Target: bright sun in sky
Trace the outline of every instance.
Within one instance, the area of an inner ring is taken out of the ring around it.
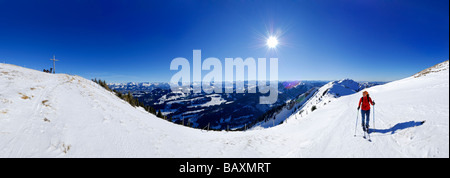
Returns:
[[[267,46],[270,48],[276,48],[276,47],[278,44],[278,39],[274,36],[270,36],[267,40]]]

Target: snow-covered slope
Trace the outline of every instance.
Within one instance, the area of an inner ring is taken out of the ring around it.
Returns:
[[[292,100],[288,101],[285,106],[276,111],[277,112],[270,116],[270,118],[255,125],[254,129],[258,129],[272,127],[286,121],[290,117],[297,119],[305,117],[314,110],[322,107],[329,103],[338,99],[339,97],[348,95],[353,94],[363,89],[376,85],[378,85],[370,82],[360,83],[354,81],[350,79],[344,79],[342,80],[330,82],[319,88],[314,88]]]
[[[290,117],[301,118],[305,117],[312,112],[324,106],[325,106],[333,101],[338,100],[339,97],[348,95],[353,94],[364,89],[370,85],[366,83],[361,84],[350,79],[344,79],[342,80],[330,82],[318,89],[318,91],[306,102],[302,106],[297,113],[290,116]]]
[[[434,65],[436,66],[431,67],[419,72],[414,75],[412,75],[416,78],[423,76],[425,76],[431,73],[435,73],[443,71],[448,70],[449,62],[449,60],[445,61],[441,63]]]
[[[315,87],[306,92],[287,102],[286,103],[286,104],[269,115],[267,119],[262,121],[258,123],[253,127],[250,129],[262,129],[276,126],[286,121],[287,118],[295,113],[302,108],[302,106],[306,104],[310,99],[312,97],[316,95],[319,88]]]
[[[168,133],[172,134],[172,138],[176,138],[179,130],[192,131],[191,129],[169,123],[146,112],[141,108],[135,108],[93,82],[80,77],[61,74],[54,75],[6,64],[0,64],[0,157],[105,157],[170,156],[176,145],[167,144],[161,141],[167,139]]]
[[[372,98],[377,101],[371,112],[371,117],[372,143],[366,142],[361,142],[362,131],[360,117],[356,126],[357,113],[357,105],[362,92],[342,97],[311,113],[305,118],[298,120],[299,134],[308,139],[301,138],[299,142],[305,144],[305,151],[296,150],[287,156],[339,157],[449,157],[449,69],[448,60],[424,71],[435,71],[419,77],[410,77],[383,85],[372,87],[364,90],[369,92]],[[296,126],[293,124],[284,125],[288,129]],[[352,137],[357,125],[357,137]],[[294,120],[293,114],[288,120]],[[321,135],[317,132],[321,130]]]
[[[356,108],[360,93],[341,97],[301,119],[289,119],[288,123],[273,128],[243,132],[208,132],[176,125],[149,114],[142,109],[133,107],[89,80],[76,76],[61,74],[54,75],[7,64],[0,64],[0,157],[449,157],[449,75],[447,62],[446,69],[416,78],[412,77],[367,89],[377,103],[375,113],[376,127],[372,136],[373,143],[361,138],[362,132],[359,126],[357,137],[353,137],[357,112]],[[418,125],[416,121],[426,120],[426,124]]]

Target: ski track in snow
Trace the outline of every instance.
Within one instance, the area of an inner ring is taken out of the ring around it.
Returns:
[[[8,64],[0,64],[0,157],[449,157],[449,73],[447,61],[446,70],[430,73],[416,78],[412,77],[366,89],[376,102],[375,111],[375,129],[373,125],[372,110],[370,126],[378,132],[371,133],[372,143],[362,138],[363,133],[359,121],[356,138],[354,134],[356,117],[359,113],[356,109],[361,93],[341,97],[321,107],[302,118],[296,119],[295,114],[288,118],[286,123],[272,128],[242,132],[228,132],[204,131],[185,127],[162,120],[146,112],[141,108],[135,108],[89,80],[76,76],[61,74],[49,74]],[[425,121],[424,125],[408,126],[410,121]]]

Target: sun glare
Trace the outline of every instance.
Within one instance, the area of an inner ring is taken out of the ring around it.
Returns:
[[[267,41],[267,46],[270,48],[276,48],[277,44],[278,46],[278,41],[276,37],[272,36],[268,38]]]

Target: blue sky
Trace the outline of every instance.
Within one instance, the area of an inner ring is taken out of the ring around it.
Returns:
[[[8,1],[0,0],[0,62],[4,62],[40,70],[52,67],[50,59],[54,53],[59,60],[57,64],[57,72],[79,75],[89,79],[100,78],[112,82],[168,81],[176,71],[169,71],[171,59],[182,57],[192,60],[192,50],[201,48],[203,60],[209,57],[216,57],[223,61],[227,57],[257,58],[262,57],[279,57],[279,80],[333,80],[348,78],[360,81],[387,81],[401,79],[449,58],[449,0],[357,0],[241,1],[193,1],[109,1],[80,0],[74,1]],[[267,48],[264,41],[269,33],[279,33],[280,44],[275,51]]]

